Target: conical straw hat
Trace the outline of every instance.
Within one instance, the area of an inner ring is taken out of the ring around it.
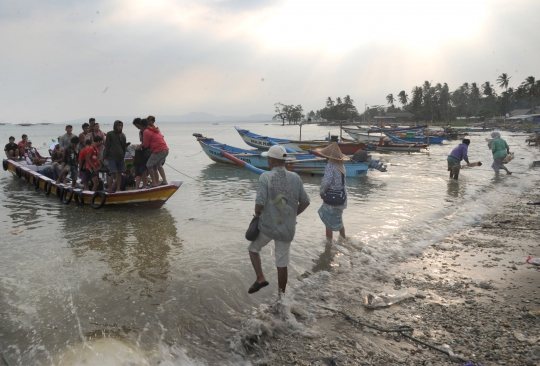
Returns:
[[[340,149],[338,143],[335,142],[321,150],[317,149],[318,153],[323,156],[330,159],[333,159],[341,161],[348,161],[351,159],[350,158],[343,154]]]

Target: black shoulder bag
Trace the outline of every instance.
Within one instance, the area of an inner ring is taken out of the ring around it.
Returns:
[[[342,172],[342,182],[343,188],[340,190],[334,190],[330,189],[325,192],[323,198],[324,203],[334,206],[339,206],[344,204],[346,200],[345,184],[344,179],[344,175]]]
[[[256,240],[260,232],[258,227],[259,221],[259,217],[254,216],[251,222],[250,223],[248,228],[245,234],[245,238],[250,241],[252,241]]]

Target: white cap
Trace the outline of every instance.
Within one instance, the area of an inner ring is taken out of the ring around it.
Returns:
[[[285,160],[285,159],[287,155],[286,151],[283,147],[278,145],[273,145],[268,151],[268,157],[270,157],[281,160]]]

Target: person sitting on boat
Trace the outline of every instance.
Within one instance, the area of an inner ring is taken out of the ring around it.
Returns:
[[[7,158],[12,159],[16,159],[20,157],[18,145],[15,142],[15,137],[11,136],[9,138],[9,143],[5,145],[4,151]]]
[[[274,252],[278,276],[279,298],[285,293],[288,277],[288,266],[290,259],[290,246],[295,234],[297,217],[309,206],[310,200],[304,188],[302,180],[296,173],[290,172],[285,168],[286,151],[282,146],[274,145],[268,151],[268,165],[272,170],[260,174],[255,202],[255,216],[260,217],[259,226],[260,231],[258,237],[248,245],[248,250],[251,262],[256,275],[256,280],[248,291],[250,295],[269,285],[264,275],[259,251],[274,239],[275,248]]]
[[[87,122],[82,125],[83,132],[79,134],[79,151],[80,151],[85,148],[86,148],[85,143],[85,141],[89,139],[93,142],[93,137],[91,133],[90,132],[90,126]]]
[[[85,190],[89,190],[89,184],[88,184],[90,177],[90,175],[86,168],[86,156],[88,152],[87,148],[88,149],[92,149],[92,141],[90,140],[86,140],[85,143],[85,148],[81,150],[79,150],[78,161],[78,169],[80,180],[81,178],[81,183],[83,183],[84,187]],[[80,143],[79,141],[79,145],[80,147]]]
[[[22,140],[18,142],[19,154],[21,157],[25,156],[26,152],[27,145],[28,141],[28,136],[25,134],[22,135]]]
[[[450,178],[453,179],[458,180],[459,174],[461,167],[461,161],[465,160],[467,164],[469,164],[468,153],[468,147],[470,143],[470,139],[463,139],[461,144],[454,148],[450,154],[447,158],[448,166],[448,170],[450,173]]]
[[[65,128],[66,133],[58,138],[58,142],[64,151],[69,147],[71,143],[71,139],[76,136],[72,133],[73,128],[72,125],[67,125]]]
[[[121,190],[122,173],[126,170],[124,159],[125,159],[126,146],[127,144],[125,134],[122,132],[123,128],[123,122],[119,120],[116,120],[113,125],[113,130],[106,133],[105,148],[103,154],[103,159],[108,161],[109,174],[108,183],[108,189],[109,193],[112,193],[112,184],[114,179],[116,179],[118,190]]]
[[[55,177],[59,177],[62,172],[63,167],[64,153],[63,149],[62,148],[59,144],[57,144],[51,154],[51,160],[53,171],[53,178]]]
[[[85,167],[93,183],[92,191],[96,192],[99,185],[98,173],[99,165],[99,147],[102,143],[103,139],[99,136],[96,136],[95,139],[90,147],[86,148]]]
[[[41,165],[45,163],[47,159],[45,157],[41,156],[37,150],[37,149],[33,148],[32,143],[29,139],[26,144],[27,146],[26,155],[26,160],[28,164],[39,165]]]
[[[78,158],[79,154],[77,150],[77,147],[79,143],[79,139],[77,136],[73,136],[70,145],[64,150],[63,159],[63,168],[61,173],[57,181],[58,184],[61,180],[65,185],[66,183],[67,173],[68,175],[70,172],[72,187],[76,187],[77,183],[78,171]]]
[[[150,156],[146,164],[152,179],[152,187],[160,186],[157,168],[162,167],[169,152],[169,149],[158,127],[152,126],[148,126],[143,133],[143,139],[142,146],[145,148],[150,150],[152,154]],[[165,185],[168,184],[164,173],[163,173],[161,185]],[[141,125],[148,124],[146,120],[141,120]]]

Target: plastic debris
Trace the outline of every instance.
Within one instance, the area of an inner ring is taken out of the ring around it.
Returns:
[[[526,259],[526,263],[531,264],[536,266],[540,266],[540,258],[531,258],[530,256]]]
[[[372,293],[365,290],[361,290],[361,296],[364,301],[364,306],[367,308],[372,309],[391,306],[392,305],[407,299],[414,298],[415,294],[410,292],[406,290],[396,291],[392,290],[377,294]]]

